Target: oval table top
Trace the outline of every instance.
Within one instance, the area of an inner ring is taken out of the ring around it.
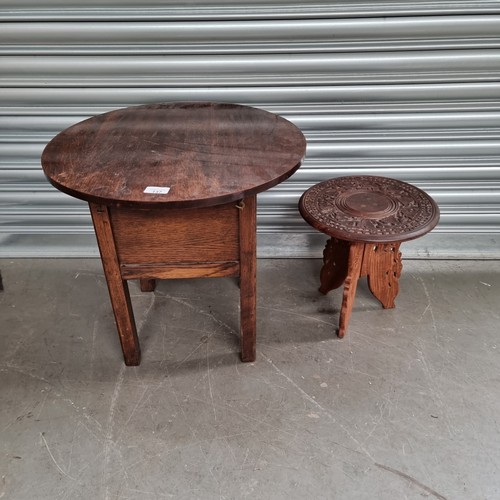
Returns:
[[[299,202],[299,210],[302,216],[311,226],[332,237],[351,242],[378,243],[392,243],[406,241],[422,236],[433,229],[438,223],[440,214],[439,207],[429,195],[415,186],[392,178],[373,176],[346,176],[327,180],[312,186],[302,196]]]
[[[286,179],[298,169],[305,154],[306,142],[302,132],[292,123],[281,117],[266,111],[241,105],[203,102],[179,102],[142,105],[116,110],[87,119],[61,132],[49,142],[42,154],[42,167],[49,181],[59,190],[86,201],[110,205],[159,206],[177,208],[201,207],[228,203],[265,190]]]

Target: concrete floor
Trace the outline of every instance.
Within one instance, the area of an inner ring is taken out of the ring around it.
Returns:
[[[383,311],[361,281],[349,330],[343,341],[334,336],[341,294],[338,289],[324,298],[317,291],[320,260],[260,260],[258,282],[258,361],[243,365],[238,358],[238,287],[233,279],[161,281],[155,294],[142,294],[135,282],[131,287],[143,352],[141,367],[124,367],[99,260],[0,260],[5,291],[0,292],[0,498],[5,499],[309,499],[500,499],[500,261],[405,261],[397,309]]]

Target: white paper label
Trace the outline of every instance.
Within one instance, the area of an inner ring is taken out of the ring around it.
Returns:
[[[165,194],[169,193],[170,189],[170,187],[169,187],[149,186],[144,189],[144,193],[149,194]]]

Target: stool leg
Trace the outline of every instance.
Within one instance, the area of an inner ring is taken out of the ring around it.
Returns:
[[[395,308],[395,299],[399,291],[399,279],[402,269],[401,253],[399,251],[400,243],[389,243],[391,244],[366,245],[365,257],[369,290],[381,303],[384,308]]]
[[[140,348],[128,286],[127,282],[121,276],[119,263],[107,207],[90,203],[90,208],[108,288],[123,353],[125,364],[129,366],[140,365]]]
[[[341,307],[339,323],[339,329],[337,334],[339,338],[343,338],[347,329],[353,306],[357,285],[360,274],[363,259],[364,249],[364,243],[350,243],[349,256],[347,274],[344,285],[342,305]]]
[[[327,294],[328,292],[341,286],[347,276],[347,272],[349,256],[349,250],[350,246],[348,242],[334,238],[330,238],[327,242],[323,254],[323,261],[324,263],[320,273],[320,286],[319,291],[324,294]]]
[[[155,279],[141,278],[140,281],[140,290],[143,292],[152,292],[155,290],[156,286],[156,281]]]

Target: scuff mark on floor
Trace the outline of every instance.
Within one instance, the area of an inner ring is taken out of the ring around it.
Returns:
[[[374,463],[375,466],[381,469],[385,470],[401,477],[407,480],[411,483],[418,486],[428,493],[432,495],[436,498],[440,500],[447,500],[447,498],[437,492],[429,487],[420,482],[411,476],[403,472],[384,465],[379,463]]]

